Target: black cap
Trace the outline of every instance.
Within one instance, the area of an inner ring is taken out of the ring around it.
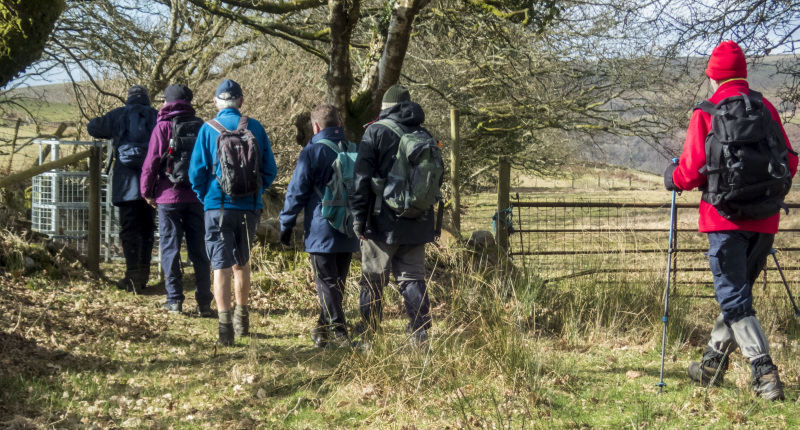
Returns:
[[[166,102],[172,102],[177,100],[181,100],[191,102],[193,98],[193,92],[187,86],[180,84],[172,84],[167,87],[164,92],[164,97]]]

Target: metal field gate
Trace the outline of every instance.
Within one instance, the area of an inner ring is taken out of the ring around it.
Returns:
[[[666,271],[670,202],[654,202],[577,199],[520,200],[518,196],[511,203],[513,218],[508,251],[516,263],[549,282],[583,276],[592,276],[597,282],[614,282],[620,279],[620,274],[627,276],[663,276]],[[696,296],[713,297],[713,285],[705,252],[708,248],[707,236],[697,231],[698,203],[684,201],[677,204],[675,255],[673,259],[673,286],[709,287],[709,290],[695,289]],[[788,279],[794,282],[800,281],[800,216],[794,214],[800,204],[789,204],[791,215],[782,217],[780,232],[775,237],[774,248]],[[781,283],[773,262],[769,258],[763,278],[763,283]]]

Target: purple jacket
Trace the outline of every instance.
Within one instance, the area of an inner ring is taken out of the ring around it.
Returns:
[[[190,103],[182,100],[178,100],[163,105],[157,116],[157,122],[150,139],[148,151],[142,170],[140,182],[141,193],[144,198],[151,198],[155,196],[156,204],[187,203],[200,203],[195,192],[188,186],[173,187],[173,183],[165,176],[161,177],[161,156],[168,148],[172,132],[171,118],[178,116],[195,116],[195,110]]]

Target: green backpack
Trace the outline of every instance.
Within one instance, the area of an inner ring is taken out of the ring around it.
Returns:
[[[315,191],[321,200],[321,214],[333,228],[349,237],[354,237],[352,213],[349,206],[348,198],[353,189],[354,179],[354,166],[357,154],[355,144],[348,142],[343,142],[347,147],[341,147],[328,139],[322,139],[317,142],[323,144],[337,153],[337,157],[332,164],[333,174],[326,186],[324,192],[315,186]]]
[[[414,219],[424,216],[435,203],[441,199],[440,188],[444,167],[441,151],[438,142],[425,131],[419,130],[407,134],[392,120],[385,119],[375,122],[387,127],[400,137],[398,148],[394,163],[386,179],[373,179],[373,188],[377,195],[383,196],[383,201],[400,217]],[[375,211],[380,212],[380,198],[376,203]]]

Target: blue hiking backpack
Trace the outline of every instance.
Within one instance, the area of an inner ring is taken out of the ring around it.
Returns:
[[[151,134],[155,124],[156,117],[153,113],[152,109],[149,105],[135,104],[125,106],[119,121],[119,140],[116,142],[117,146],[117,160],[127,167],[138,170],[142,168],[147,152]]]
[[[332,227],[341,233],[350,237],[354,237],[353,224],[353,218],[348,199],[354,188],[354,166],[357,155],[356,144],[344,140],[338,144],[326,139],[317,141],[333,150],[337,155],[332,164],[333,174],[326,186],[324,191],[315,186],[315,191],[321,200],[321,216],[327,220]]]

